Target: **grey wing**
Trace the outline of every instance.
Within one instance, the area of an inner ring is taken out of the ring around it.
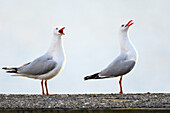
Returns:
[[[119,59],[117,60],[112,63],[105,69],[100,72],[100,76],[107,77],[105,78],[111,77],[115,77],[120,76],[126,74],[132,70],[135,65],[135,61],[133,60]]]
[[[56,67],[57,63],[56,61],[52,60],[52,57],[47,55],[43,55],[45,56],[42,56],[34,60],[34,61],[29,63],[22,66],[17,69],[17,73],[20,74],[35,75],[39,75],[47,73],[52,70]]]

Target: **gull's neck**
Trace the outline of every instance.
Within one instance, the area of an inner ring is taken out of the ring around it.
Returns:
[[[120,45],[121,53],[129,55],[130,57],[134,57],[132,58],[136,60],[137,54],[137,52],[134,46],[129,38],[128,33],[128,31],[120,31],[119,33],[119,37]]]
[[[56,57],[59,56],[64,56],[64,51],[62,37],[61,36],[63,35],[53,34],[53,36],[51,44],[47,52],[49,54]]]

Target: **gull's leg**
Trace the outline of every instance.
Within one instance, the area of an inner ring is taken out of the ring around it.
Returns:
[[[119,81],[120,89],[120,94],[123,94],[122,87],[122,76],[121,76]]]
[[[46,93],[46,96],[55,96],[50,94],[48,92],[47,84],[47,80],[45,80]]]
[[[42,91],[42,95],[45,95],[44,90],[43,84],[43,80],[41,81]]]

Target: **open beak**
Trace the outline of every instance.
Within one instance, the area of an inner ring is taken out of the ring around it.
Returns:
[[[58,31],[60,34],[64,35],[66,34],[62,31],[66,28],[64,27]]]
[[[130,20],[126,25],[125,27],[130,26],[134,24],[133,20]]]

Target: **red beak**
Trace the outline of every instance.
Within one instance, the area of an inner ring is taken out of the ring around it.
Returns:
[[[126,25],[125,27],[130,26],[134,24],[133,20],[130,20]]]
[[[66,34],[62,31],[66,28],[64,27],[58,31],[60,34],[64,35]]]

